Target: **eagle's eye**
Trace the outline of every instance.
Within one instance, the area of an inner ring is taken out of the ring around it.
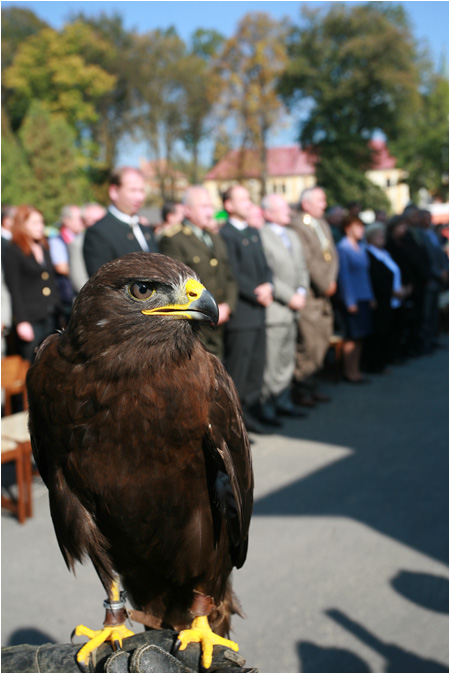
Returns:
[[[155,290],[152,284],[148,282],[139,281],[132,283],[129,287],[129,292],[134,299],[141,300],[146,300],[150,298],[154,294]]]

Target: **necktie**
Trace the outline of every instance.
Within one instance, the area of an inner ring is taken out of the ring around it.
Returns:
[[[287,233],[285,229],[283,228],[284,229],[280,230],[280,236],[284,244],[288,250],[291,250],[292,246],[291,247],[291,242]]]
[[[134,219],[130,219],[130,225],[132,229],[134,235],[143,251],[149,252],[149,248],[146,241],[141,229],[137,220],[133,218]]]
[[[213,247],[213,243],[209,233],[204,230],[202,230],[202,239],[209,249],[212,249]]]
[[[210,250],[213,249],[213,242],[208,232],[207,231],[188,222],[187,225],[190,229],[196,235],[198,239],[202,241]]]

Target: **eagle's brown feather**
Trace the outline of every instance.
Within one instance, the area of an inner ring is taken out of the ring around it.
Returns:
[[[134,605],[161,620],[163,625],[179,628],[190,624],[193,590],[198,590],[231,607],[230,571],[245,561],[252,502],[253,478],[249,445],[235,388],[219,360],[205,350],[198,339],[196,321],[141,314],[142,304],[131,299],[126,288],[135,278],[155,282],[165,300],[180,282],[196,277],[194,272],[182,264],[159,254],[129,254],[102,267],[79,293],[67,331],[46,339],[28,375],[30,426],[35,459],[50,494],[51,512],[59,544],[69,567],[89,555],[106,589],[117,571]]]

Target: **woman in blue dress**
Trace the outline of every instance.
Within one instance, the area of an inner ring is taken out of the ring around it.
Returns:
[[[343,349],[343,357],[344,379],[350,383],[358,384],[367,382],[360,370],[360,365],[363,341],[372,331],[372,308],[375,303],[369,272],[369,260],[365,249],[360,243],[364,237],[364,224],[357,216],[349,215],[343,220],[342,227],[344,236],[337,246],[339,256],[338,297],[341,307],[345,330]]]

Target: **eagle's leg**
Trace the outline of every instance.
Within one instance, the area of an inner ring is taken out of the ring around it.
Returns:
[[[180,643],[179,650],[184,650],[189,643],[200,643],[202,648],[202,665],[206,670],[211,666],[213,649],[213,645],[222,645],[235,651],[239,650],[238,644],[232,641],[219,636],[212,631],[207,616],[199,616],[194,619],[190,629],[179,632],[178,639]]]
[[[214,607],[213,598],[195,590],[196,599],[195,597],[191,611],[195,616],[190,629],[183,630],[179,633],[176,645],[177,650],[184,650],[189,643],[200,643],[202,650],[202,658],[201,663],[204,669],[208,669],[211,665],[214,645],[221,645],[236,651],[240,650],[238,644],[230,640],[224,638],[214,633],[209,624],[208,615]]]
[[[135,634],[124,625],[127,618],[127,613],[125,607],[124,594],[120,592],[118,580],[114,580],[111,585],[108,595],[108,599],[103,603],[106,610],[103,630],[93,630],[83,625],[79,625],[74,629],[74,634],[78,636],[86,636],[90,639],[79,651],[76,656],[78,664],[82,670],[87,671],[87,667],[91,653],[105,641],[111,641],[115,649],[121,648],[123,639]]]

